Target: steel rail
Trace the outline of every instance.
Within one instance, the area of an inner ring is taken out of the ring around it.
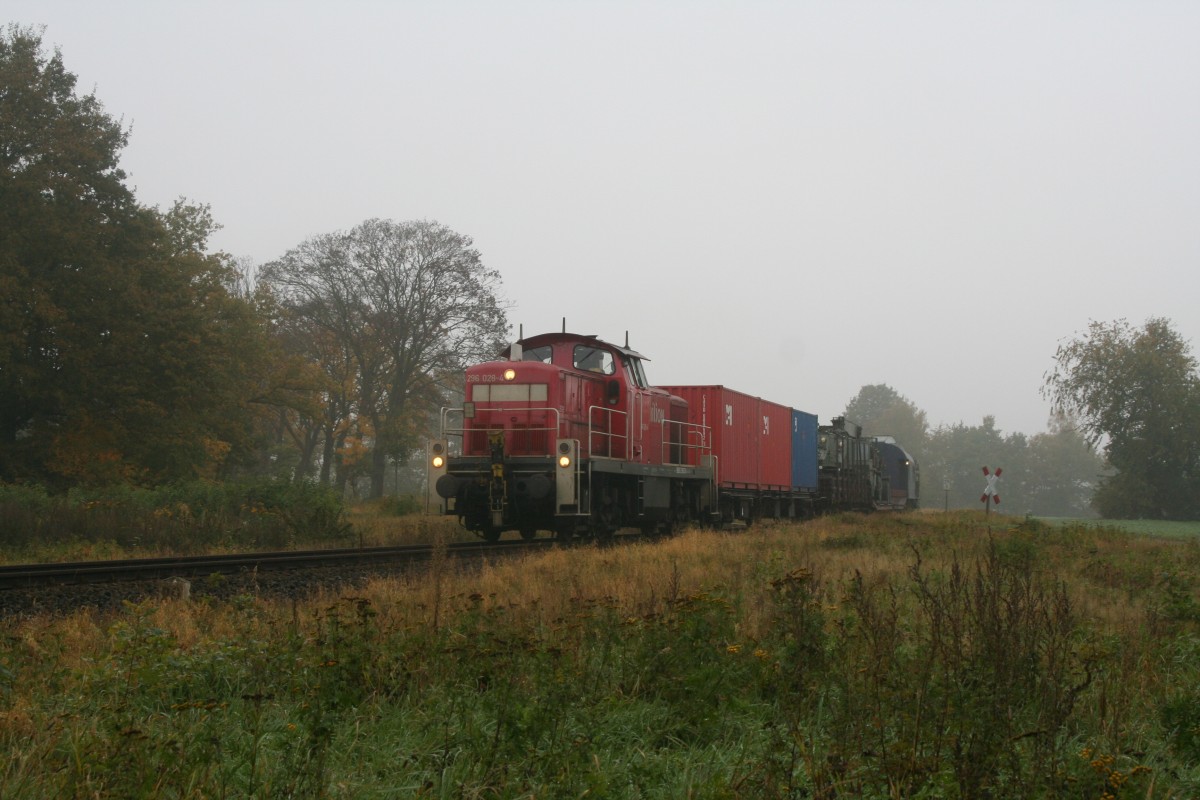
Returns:
[[[284,551],[79,562],[57,562],[0,566],[0,590],[34,588],[43,586],[154,580],[176,577],[189,577],[259,571],[263,572],[352,565],[416,563],[433,559],[439,551],[449,558],[478,558],[556,545],[553,539],[513,540],[494,543],[478,542],[451,543],[440,547],[432,545],[413,545],[297,551]]]

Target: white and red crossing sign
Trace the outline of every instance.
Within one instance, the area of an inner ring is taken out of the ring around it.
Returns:
[[[981,502],[988,504],[989,508],[991,503],[999,504],[1000,497],[997,491],[996,484],[1002,472],[1002,468],[997,467],[992,474],[987,466],[983,466],[982,471],[986,478],[986,484],[983,495],[981,497]]]

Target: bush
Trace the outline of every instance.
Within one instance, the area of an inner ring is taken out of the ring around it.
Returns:
[[[407,516],[421,513],[425,510],[422,501],[411,495],[396,495],[384,497],[372,503],[379,514],[391,516]]]
[[[270,481],[218,484],[198,480],[152,488],[115,485],[97,489],[78,489],[58,498],[39,487],[0,486],[0,544],[10,548],[62,547],[77,543],[109,543],[125,548],[187,553],[220,547],[239,549],[269,548],[347,540],[353,535],[340,495],[326,487]]]

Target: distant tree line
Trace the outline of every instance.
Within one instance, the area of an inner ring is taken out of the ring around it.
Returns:
[[[982,467],[1003,468],[999,489],[1002,511],[1043,516],[1089,516],[1178,520],[1200,519],[1200,375],[1189,347],[1166,319],[1155,318],[1138,330],[1122,320],[1111,323],[1093,322],[1086,333],[1060,345],[1042,391],[1052,402],[1054,413],[1048,432],[1029,437],[1020,433],[1002,434],[992,416],[985,416],[980,425],[953,424],[929,430],[925,412],[887,385],[864,386],[846,408],[846,417],[863,425],[867,434],[892,434],[914,455],[920,464],[923,506],[978,507],[985,484]]]
[[[1090,503],[1104,470],[1104,461],[1066,416],[1057,416],[1047,432],[1029,437],[1022,433],[1002,434],[992,416],[985,416],[979,425],[955,424],[929,429],[926,413],[887,384],[864,386],[845,408],[847,418],[863,425],[866,435],[893,435],[918,461],[921,479],[921,504],[927,508],[983,508],[981,499],[986,483],[982,467],[1004,470],[999,486],[1001,512],[1042,516],[1095,516]]]
[[[214,479],[266,475],[321,483],[343,489],[361,477],[374,497],[382,493],[389,464],[399,468],[417,448],[467,363],[498,353],[508,328],[497,272],[486,268],[469,238],[433,221],[367,220],[353,229],[311,237],[264,266],[254,279],[230,255],[208,252],[208,239],[217,228],[208,207],[181,200],[165,211],[138,204],[118,163],[129,134],[93,94],[80,94],[59,52],[45,53],[40,31],[10,25],[0,32],[0,482],[40,484],[55,490],[120,483],[151,485],[199,478]],[[1154,319],[1138,330],[1124,322],[1094,323],[1085,335],[1059,347],[1043,390],[1057,413],[1048,432],[1030,437],[998,431],[993,417],[930,429],[925,412],[887,385],[865,385],[845,410],[871,434],[893,434],[920,461],[924,506],[978,507],[984,484],[981,466],[1002,467],[1001,510],[1021,514],[1196,519],[1200,514],[1200,381],[1188,347],[1166,320]]]

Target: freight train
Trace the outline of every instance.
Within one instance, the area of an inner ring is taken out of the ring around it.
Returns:
[[[487,541],[495,541],[507,530],[532,539],[544,530],[565,541],[577,537],[609,538],[620,529],[636,528],[646,533],[664,533],[684,524],[731,525],[767,518],[805,518],[832,510],[915,509],[919,499],[919,468],[910,455],[890,437],[864,437],[859,426],[840,417],[820,426],[815,415],[717,385],[651,386],[645,374],[646,357],[633,350],[586,335],[568,333],[564,331],[519,339],[494,360],[467,368],[462,407],[441,409],[441,435],[429,445],[430,481],[442,510]]]

